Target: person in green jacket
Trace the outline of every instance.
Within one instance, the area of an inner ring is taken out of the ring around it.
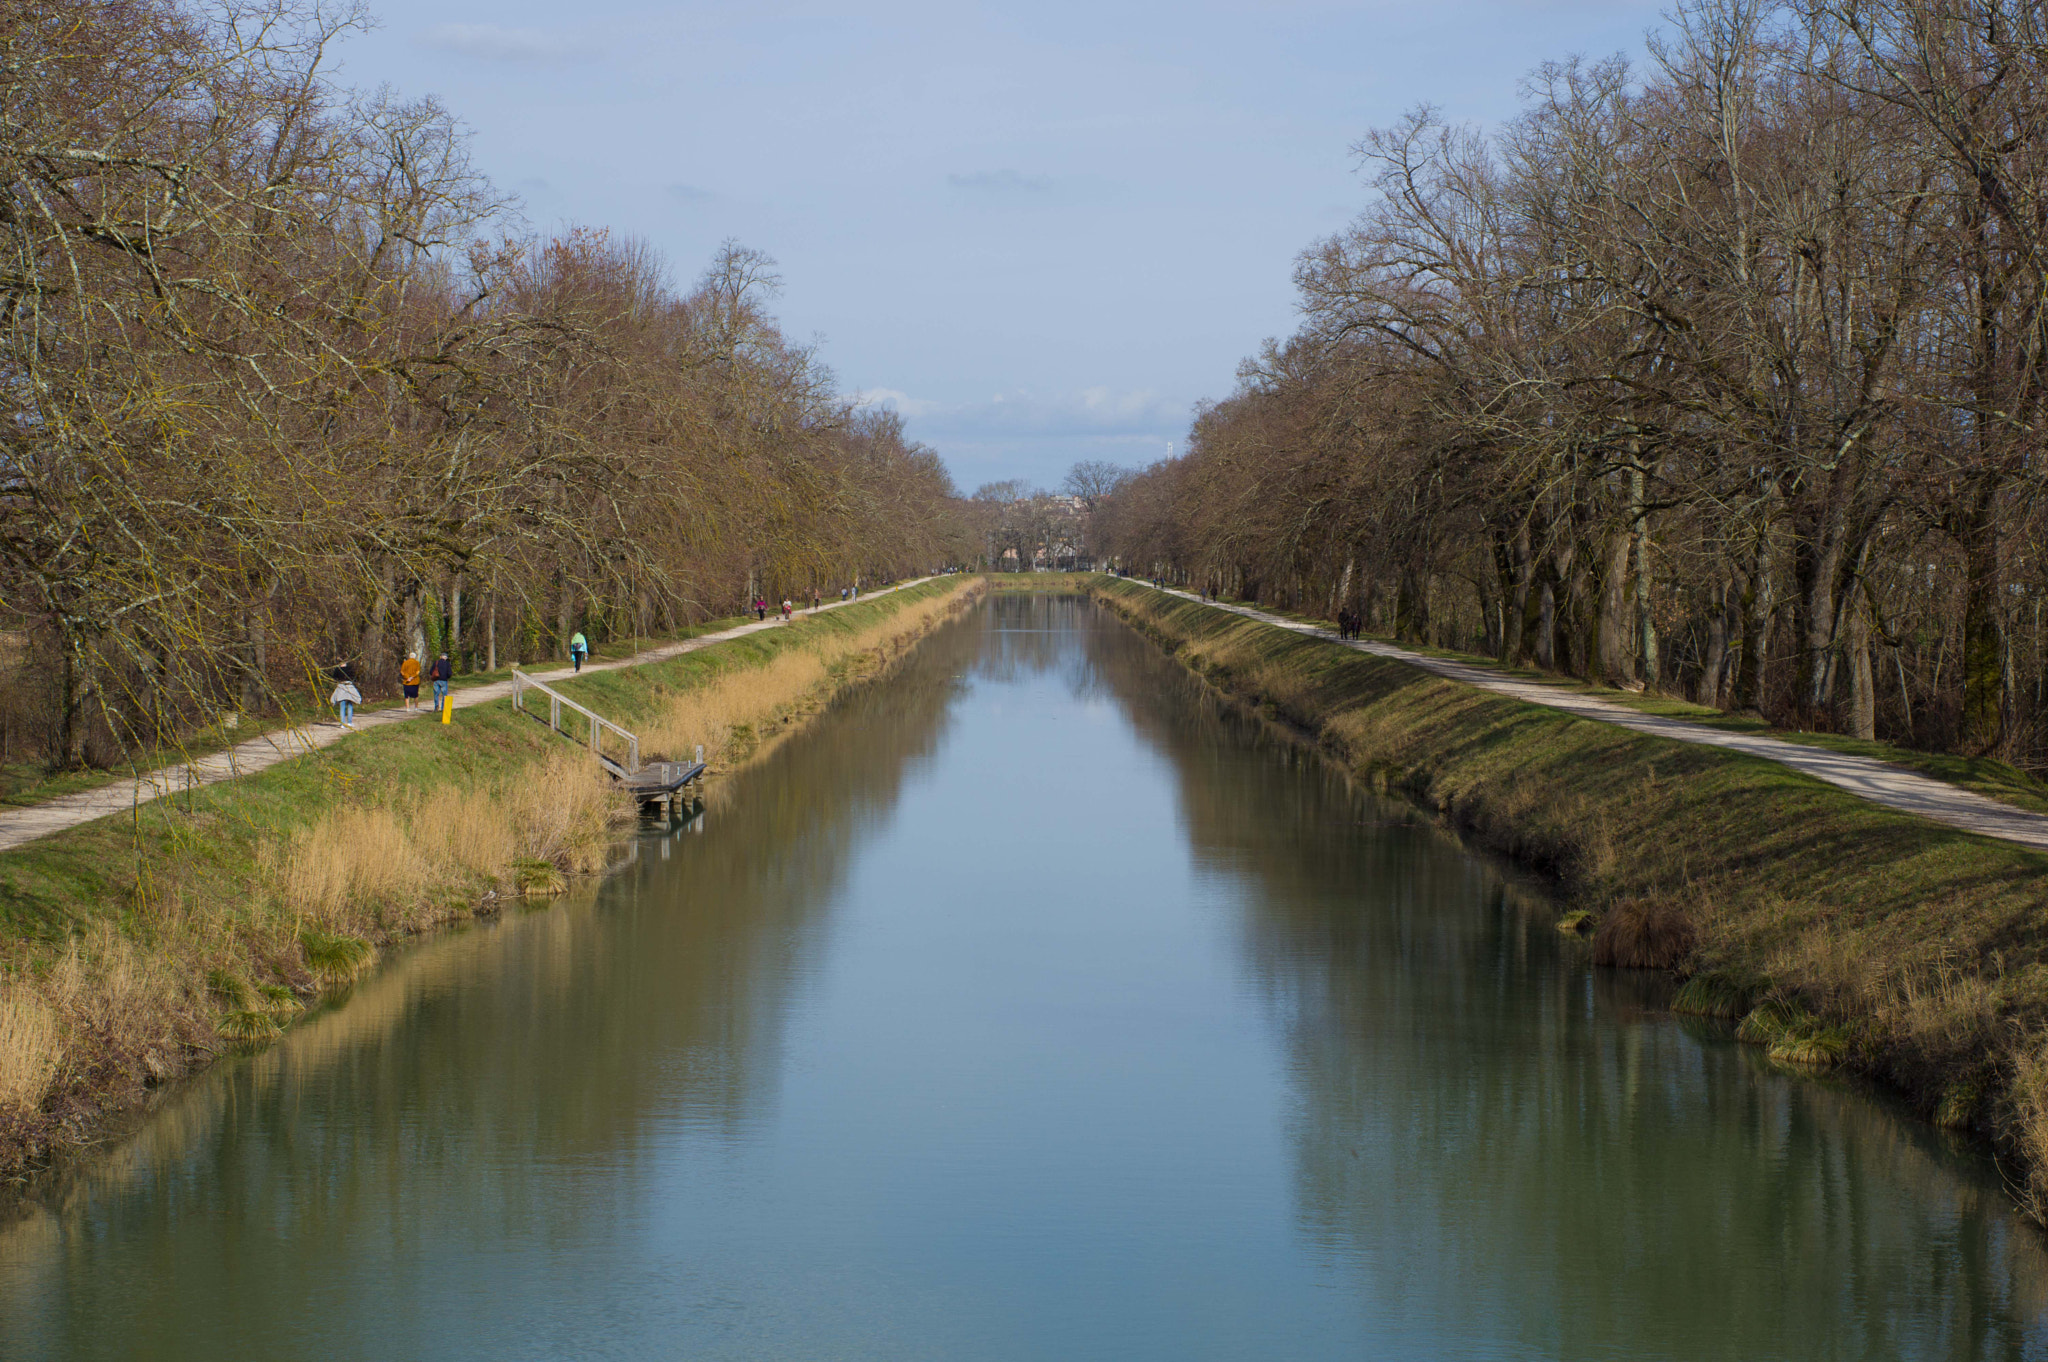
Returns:
[[[584,634],[579,631],[573,635],[569,646],[574,670],[579,673],[584,660],[589,652],[588,644]]]

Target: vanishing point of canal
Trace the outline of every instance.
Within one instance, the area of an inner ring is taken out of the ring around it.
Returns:
[[[641,835],[633,864],[595,889],[408,949],[273,1048],[176,1091],[126,1143],[0,1224],[0,1358],[673,1359],[1995,1358],[2048,1356],[2048,1257],[2007,1203],[1992,1165],[1846,1082],[1787,1077],[1719,1031],[1658,1010],[1656,981],[1592,969],[1533,898],[1400,805],[1363,794],[1254,721],[1231,712],[1109,615],[1081,600],[1000,594],[738,779],[696,825]]]

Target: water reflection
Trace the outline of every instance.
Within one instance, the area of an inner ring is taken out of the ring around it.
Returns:
[[[2018,1221],[1988,1164],[1845,1083],[1794,1079],[1712,1026],[1687,1026],[1660,1009],[1664,987],[1654,976],[1596,970],[1505,882],[1406,808],[1366,793],[1260,725],[1199,694],[1160,706],[1156,670],[1117,649],[1100,649],[1101,670],[1150,742],[1173,763],[1189,842],[1208,871],[1238,883],[1245,964],[1286,1040],[1301,1103],[1295,1119],[1297,1193],[1304,1230],[1347,1267],[1381,1319],[1422,1316],[1432,1334],[1564,1357],[2038,1357],[2048,1272],[2038,1233]]]
[[[423,945],[268,1053],[179,1092],[123,1150],[0,1231],[0,1354],[30,1356],[1125,1358],[1414,1356],[1762,1358],[2039,1356],[2044,1257],[1984,1166],[1846,1085],[1790,1080],[1711,1031],[1681,1026],[1656,1007],[1656,981],[1589,970],[1536,903],[1405,807],[1372,798],[1215,699],[1138,637],[1084,601],[1001,594],[729,788],[698,824],[650,836],[603,890]]]

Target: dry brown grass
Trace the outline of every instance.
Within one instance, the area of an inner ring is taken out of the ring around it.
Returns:
[[[954,593],[915,601],[857,635],[824,635],[804,647],[779,654],[762,667],[729,671],[670,698],[659,716],[641,726],[642,752],[685,758],[702,744],[709,764],[727,768],[759,755],[770,728],[787,726],[814,711],[844,681],[883,665],[978,598],[984,589],[976,583]]]
[[[287,848],[270,860],[274,884],[287,910],[327,931],[367,937],[420,928],[441,916],[451,894],[472,898],[483,888],[514,888],[521,862],[544,861],[569,872],[601,869],[617,823],[630,812],[595,764],[579,751],[565,750],[552,755],[537,772],[481,790],[444,789],[406,795],[393,804],[339,807],[297,834]]]
[[[1690,955],[1698,941],[1696,928],[1685,911],[1668,902],[1630,898],[1614,903],[1601,917],[1593,942],[1594,963],[1618,968],[1667,970],[1676,967]]]
[[[47,940],[0,951],[0,1173],[13,1174],[52,1147],[86,1140],[109,1115],[229,1044],[261,1043],[324,987],[351,984],[374,962],[378,942],[473,914],[506,891],[559,892],[567,874],[602,870],[632,809],[587,756],[507,710],[472,714],[452,729],[420,724],[366,733],[316,762],[292,762],[148,811],[136,832],[93,823],[15,855],[2,911],[33,910],[54,927]],[[776,651],[713,649],[634,673],[633,693],[667,709],[658,726],[636,725],[679,752],[703,740],[727,765],[754,756],[847,681],[870,674],[980,593],[964,582],[778,636]]]
[[[1888,811],[1771,763],[1637,734],[1462,687],[1404,666],[1112,582],[1097,589],[1110,606],[1226,690],[1283,709],[1351,770],[1434,808],[1475,840],[1555,877],[1568,907],[1605,913],[1599,957],[1620,964],[1679,964],[1706,972],[1679,997],[1687,1011],[1747,1020],[1762,1000],[1796,1009],[1797,1017],[1766,1039],[1778,1060],[1808,1066],[1841,1062],[1894,1085],[1933,1120],[1978,1131],[2007,1145],[2027,1172],[2021,1196],[2038,1216],[2048,1212],[2048,901],[2040,856]],[[1662,916],[1654,905],[1675,905],[1694,935]]]
[[[55,1076],[61,1056],[56,1017],[45,1001],[17,985],[0,994],[0,1114],[34,1111],[41,1102]]]

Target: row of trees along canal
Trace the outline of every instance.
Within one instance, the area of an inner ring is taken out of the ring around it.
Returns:
[[[1145,470],[1095,517],[1101,545],[1132,567],[1319,614],[1353,602],[1379,630],[1624,684],[1643,682],[1789,723],[2044,763],[2043,424],[2048,382],[2048,12],[2032,0],[1704,0],[1680,5],[1640,70],[1616,60],[1558,62],[1533,74],[1521,117],[1490,133],[1446,124],[1426,108],[1358,145],[1375,194],[1350,227],[1299,258],[1302,329],[1244,364],[1237,393],[1199,414],[1187,455]]]
[[[764,305],[778,284],[766,257],[729,245],[689,292],[674,291],[650,248],[585,228],[534,238],[470,162],[461,125],[435,102],[349,90],[326,77],[329,51],[361,14],[286,0],[206,9],[188,0],[28,0],[0,16],[0,370],[6,386],[0,585],[9,635],[0,700],[6,756],[75,766],[169,739],[224,712],[271,708],[337,658],[386,683],[409,645],[448,650],[464,666],[558,655],[569,633],[639,635],[739,609],[746,600],[887,577],[974,553],[943,465],[890,415],[854,409],[810,350],[784,339]]]

